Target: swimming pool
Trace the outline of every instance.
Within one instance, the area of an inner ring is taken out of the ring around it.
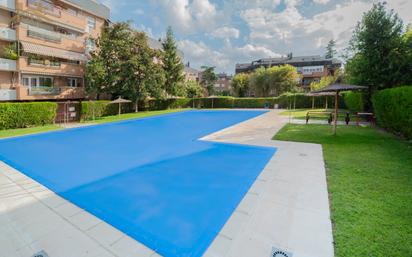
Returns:
[[[0,159],[24,173],[68,200],[100,218],[164,256],[202,256],[262,170],[275,152],[275,148],[250,146],[200,141],[201,137],[264,113],[263,111],[188,111],[166,115],[54,132],[9,139],[0,140]]]

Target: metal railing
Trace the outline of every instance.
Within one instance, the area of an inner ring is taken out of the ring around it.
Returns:
[[[5,39],[11,41],[15,41],[16,39],[16,31],[13,29],[8,28],[4,27],[0,27],[0,38]]]
[[[42,39],[48,41],[50,41],[60,43],[62,39],[62,35],[56,32],[51,31],[37,27],[31,26],[32,25],[27,25],[27,36]]]
[[[61,89],[60,88],[50,87],[29,87],[29,95],[57,95],[61,93]]]

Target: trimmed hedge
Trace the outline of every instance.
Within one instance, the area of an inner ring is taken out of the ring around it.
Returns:
[[[0,103],[0,129],[6,129],[23,128],[35,126],[40,126],[49,124],[53,124],[56,116],[57,110],[57,103],[47,102],[31,102],[29,103]]]
[[[364,111],[364,94],[359,92],[348,92],[343,95],[343,98],[346,106],[349,111],[354,112],[359,112]]]
[[[395,88],[382,90],[374,94],[372,101],[378,125],[388,130],[402,135],[409,139],[412,139],[412,86],[406,86]]]
[[[118,114],[118,104],[110,104],[110,101],[84,101],[81,105],[81,119],[84,120],[92,120],[93,118],[97,118],[101,117],[114,115]],[[123,103],[122,105],[121,103],[122,113],[128,113],[132,111],[133,109],[133,104],[131,103]]]

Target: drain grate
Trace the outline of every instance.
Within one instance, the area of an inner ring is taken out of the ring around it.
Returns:
[[[33,257],[50,257],[48,255],[45,251],[41,251],[37,253],[32,256]]]
[[[272,251],[271,257],[293,257],[293,254],[290,252],[274,247],[273,246]]]

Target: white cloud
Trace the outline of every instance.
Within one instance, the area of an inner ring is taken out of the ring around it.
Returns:
[[[231,27],[224,26],[226,27],[222,27],[215,30],[211,33],[212,36],[218,38],[222,38],[226,39],[231,38],[239,38],[240,34],[240,32],[238,29]]]
[[[313,0],[314,3],[319,4],[326,4],[330,2],[330,0]]]
[[[213,30],[221,17],[223,17],[222,13],[218,13],[216,6],[208,0],[195,0],[191,1],[187,0],[151,0],[161,7],[166,16],[165,18],[169,25],[173,26],[177,31],[184,33],[196,33]]]

